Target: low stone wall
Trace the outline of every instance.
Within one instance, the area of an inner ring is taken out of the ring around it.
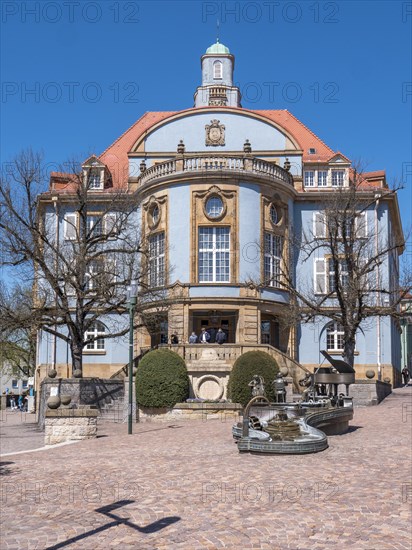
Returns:
[[[124,381],[116,379],[84,378],[79,379],[75,378],[68,379],[62,378],[47,378],[41,382],[40,397],[38,403],[38,420],[40,428],[44,428],[44,421],[47,409],[47,401],[52,392],[61,395],[69,395],[71,398],[70,406],[95,406],[99,410],[110,404],[116,399],[124,398]]]
[[[57,410],[47,410],[45,418],[45,445],[51,445],[74,440],[79,440],[97,438],[97,419],[98,411],[91,409],[59,409]]]
[[[362,406],[377,405],[392,392],[392,387],[390,383],[388,383],[376,380],[358,380],[353,384],[351,385],[349,391],[350,395],[353,399],[354,406]]]
[[[198,420],[207,421],[213,419],[217,419],[221,421],[236,421],[242,413],[243,409],[240,404],[226,403],[207,403],[178,403],[172,408],[155,408],[139,407],[139,421],[144,422],[164,422],[175,421]]]

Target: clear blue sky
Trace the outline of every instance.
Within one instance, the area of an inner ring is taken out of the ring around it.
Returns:
[[[2,35],[1,72],[1,156],[3,163],[27,146],[43,150],[48,162],[59,163],[71,155],[100,153],[146,111],[183,109],[193,106],[193,94],[200,81],[200,56],[216,37],[216,20],[220,19],[220,39],[236,55],[235,78],[243,93],[243,107],[259,109],[289,109],[331,147],[352,159],[363,159],[369,170],[386,169],[389,182],[402,182],[407,187],[398,195],[405,227],[410,226],[412,207],[411,110],[412,102],[411,47],[412,3],[392,1],[294,2],[218,2],[74,1],[20,2],[3,0],[1,4]]]

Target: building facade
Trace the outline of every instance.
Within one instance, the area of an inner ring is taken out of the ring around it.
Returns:
[[[167,288],[170,303],[166,312],[136,331],[136,355],[143,349],[169,344],[171,335],[176,334],[179,342],[173,349],[185,357],[192,383],[193,396],[224,398],[228,375],[236,357],[251,349],[265,349],[298,377],[305,372],[298,365],[312,371],[323,360],[319,350],[325,349],[339,357],[342,352],[342,331],[339,325],[319,316],[313,321],[292,326],[284,321],[291,307],[291,297],[281,280],[288,272],[297,286],[312,288],[313,294],[326,294],[331,283],[327,260],[321,248],[307,262],[303,247],[294,248],[297,236],[322,237],[318,223],[325,197],[350,184],[351,162],[342,153],[334,151],[287,110],[250,110],[242,108],[239,89],[233,84],[234,58],[227,47],[217,42],[201,57],[202,81],[194,95],[194,108],[176,112],[147,112],[127,130],[86,169],[93,171],[95,192],[103,195],[117,188],[126,188],[135,197],[137,218],[142,233],[148,244],[148,287]],[[372,367],[379,378],[396,382],[401,365],[400,328],[389,316],[368,320],[357,334],[355,368],[359,379]],[[384,171],[363,174],[363,197],[383,195],[365,208],[361,238],[366,239],[377,230],[381,239],[391,236],[402,242],[402,231],[396,195],[384,194],[387,187]],[[105,339],[105,322],[99,324],[101,338],[84,352],[85,376],[112,376],[127,362],[127,338],[115,340]],[[44,335],[39,344],[38,366],[43,375],[52,364],[64,376],[71,376],[66,344]],[[396,288],[400,249],[396,247],[379,268],[381,279]],[[189,344],[191,332],[199,335],[203,327],[211,337],[208,346]],[[52,174],[50,194],[58,196],[64,185],[64,175]],[[225,332],[226,342],[222,347],[214,342],[219,327]],[[61,212],[58,222],[63,227],[65,216],[76,215],[67,202],[67,212]]]

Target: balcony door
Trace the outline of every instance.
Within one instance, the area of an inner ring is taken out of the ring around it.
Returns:
[[[226,335],[226,343],[235,343],[236,339],[237,313],[236,311],[196,311],[191,314],[191,329],[189,335],[193,331],[199,336],[203,327],[210,335],[210,343],[215,343],[216,334],[219,328],[222,328]]]

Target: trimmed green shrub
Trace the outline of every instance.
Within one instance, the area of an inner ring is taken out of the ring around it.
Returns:
[[[137,403],[142,406],[159,408],[162,407],[173,407],[176,403],[185,401],[189,396],[189,379],[186,366],[184,360],[176,353],[167,349],[160,349],[149,352],[145,355],[139,363],[136,374],[136,389]]]
[[[271,384],[279,371],[278,363],[268,353],[261,351],[251,351],[245,353],[238,358],[235,363],[229,377],[228,388],[228,395],[232,402],[241,404],[244,406],[249,402],[252,397],[251,389],[248,385],[252,379],[254,375],[259,375],[263,377],[265,385],[266,396],[270,401],[274,401],[274,392]]]

